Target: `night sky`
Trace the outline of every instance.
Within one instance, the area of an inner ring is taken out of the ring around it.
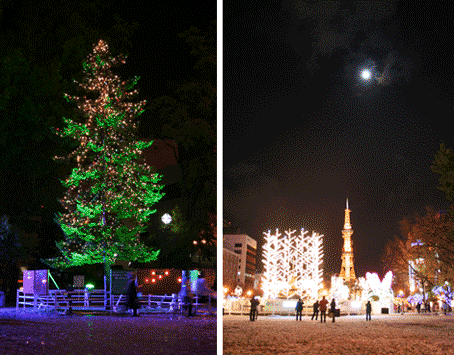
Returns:
[[[348,194],[353,232],[352,236],[356,275],[362,277],[368,270],[384,274],[381,257],[385,243],[400,231],[398,223],[403,217],[425,212],[425,205],[445,210],[449,203],[437,188],[437,176],[429,169],[441,142],[452,148],[452,132],[448,127],[453,108],[453,7],[447,3],[371,1],[355,2],[282,0],[272,1],[224,2],[224,114],[223,118],[224,218],[236,228],[258,241],[259,256],[263,242],[263,231],[306,228],[324,234],[325,275],[340,272],[345,202]],[[374,79],[366,82],[360,78],[360,71],[366,67],[373,70]]]
[[[189,54],[190,47],[177,35],[193,26],[203,31],[207,29],[211,21],[216,20],[217,12],[216,0],[197,1],[192,3],[188,2],[170,1],[165,3],[150,1],[145,2],[121,0],[117,1],[83,0],[81,4],[78,15],[83,19],[73,18],[74,22],[92,21],[89,25],[103,33],[112,33],[111,28],[115,25],[114,17],[118,16],[126,22],[136,22],[138,26],[134,31],[130,39],[131,43],[129,54],[126,64],[126,72],[140,76],[140,90],[145,92],[149,99],[163,95],[168,93],[167,81],[188,79],[196,59]],[[35,5],[33,13],[29,11],[31,0],[14,1],[10,0],[5,0],[1,5],[2,30],[6,33],[10,31],[23,31],[25,36],[34,36],[40,40],[48,38],[56,29],[45,25],[59,16],[66,22],[66,16],[62,16],[59,12],[68,9],[58,1],[52,0]],[[40,33],[27,33],[27,28],[34,28],[29,24],[40,21]],[[71,40],[72,34],[71,22],[68,22],[67,35],[67,40]],[[91,8],[89,4],[93,4],[93,10],[84,17],[84,12]],[[58,42],[55,52],[59,55],[62,50]],[[86,37],[86,33],[79,33],[81,37]],[[14,43],[8,43],[13,48]],[[75,6],[72,2],[68,6]],[[45,44],[51,46],[51,42]],[[82,62],[79,69],[82,70]],[[117,55],[120,53],[111,53]]]

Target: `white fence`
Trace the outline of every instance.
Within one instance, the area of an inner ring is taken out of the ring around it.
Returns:
[[[48,310],[68,312],[74,310],[83,310],[102,311],[110,308],[110,312],[120,312],[126,308],[123,304],[126,300],[125,295],[113,295],[109,292],[104,292],[104,290],[91,290],[89,293],[84,290],[75,290],[69,292],[65,290],[49,290],[49,295],[41,295],[26,293],[17,289],[16,306],[16,310],[28,308],[33,308],[33,310]],[[183,312],[187,304],[175,294],[170,295],[149,295],[139,296],[140,307],[141,312]],[[216,313],[216,300],[208,295],[208,303],[200,303],[201,296],[197,296],[193,298],[192,307],[194,313],[213,315]]]

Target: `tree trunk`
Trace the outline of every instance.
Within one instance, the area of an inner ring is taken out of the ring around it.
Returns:
[[[105,260],[104,263],[104,306],[105,310],[110,310],[111,308],[111,303],[110,305],[111,297],[111,272],[112,272],[111,268],[112,264],[111,264]]]

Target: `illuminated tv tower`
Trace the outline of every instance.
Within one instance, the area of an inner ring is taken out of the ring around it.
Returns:
[[[354,266],[353,251],[352,246],[351,235],[354,233],[350,224],[350,214],[351,210],[349,210],[348,205],[348,197],[346,203],[345,216],[344,229],[342,230],[342,234],[344,239],[344,243],[342,255],[342,264],[340,273],[339,277],[348,282],[356,280]]]

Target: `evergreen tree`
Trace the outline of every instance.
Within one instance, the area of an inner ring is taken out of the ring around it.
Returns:
[[[217,54],[216,31],[216,21],[213,21],[207,31],[203,32],[193,27],[178,35],[184,39],[191,49],[191,54],[196,60],[193,72],[189,80],[179,83],[170,83],[174,91],[172,96],[165,96],[154,99],[149,108],[151,115],[141,121],[142,134],[145,136],[160,139],[167,144],[167,139],[172,139],[177,143],[178,149],[174,148],[176,160],[182,172],[183,179],[180,185],[183,201],[180,206],[182,215],[188,225],[191,243],[196,240],[202,253],[207,257],[216,255],[216,243],[213,223],[209,215],[216,215],[216,188],[217,184],[216,165],[217,156],[216,123],[217,114],[216,65]],[[158,119],[159,124],[152,124],[147,120]]]
[[[83,64],[83,80],[77,85],[87,93],[81,97],[64,94],[68,101],[77,103],[78,111],[81,115],[71,119],[64,119],[66,126],[63,131],[57,129],[56,133],[63,137],[71,137],[78,141],[78,147],[66,157],[54,158],[74,162],[76,166],[69,177],[62,183],[68,189],[61,202],[67,212],[58,214],[56,221],[60,226],[66,238],[56,244],[62,256],[42,261],[51,266],[59,269],[86,264],[103,263],[107,275],[116,259],[143,262],[155,261],[159,252],[140,243],[139,235],[145,228],[150,215],[156,211],[151,208],[164,195],[161,191],[163,186],[158,184],[160,177],[154,169],[139,159],[143,149],[150,146],[153,142],[136,141],[136,117],[142,114],[145,101],[137,103],[128,102],[130,98],[137,93],[137,89],[133,89],[139,78],[126,82],[112,73],[111,68],[125,62],[125,56],[112,57],[105,42],[101,39]]]

